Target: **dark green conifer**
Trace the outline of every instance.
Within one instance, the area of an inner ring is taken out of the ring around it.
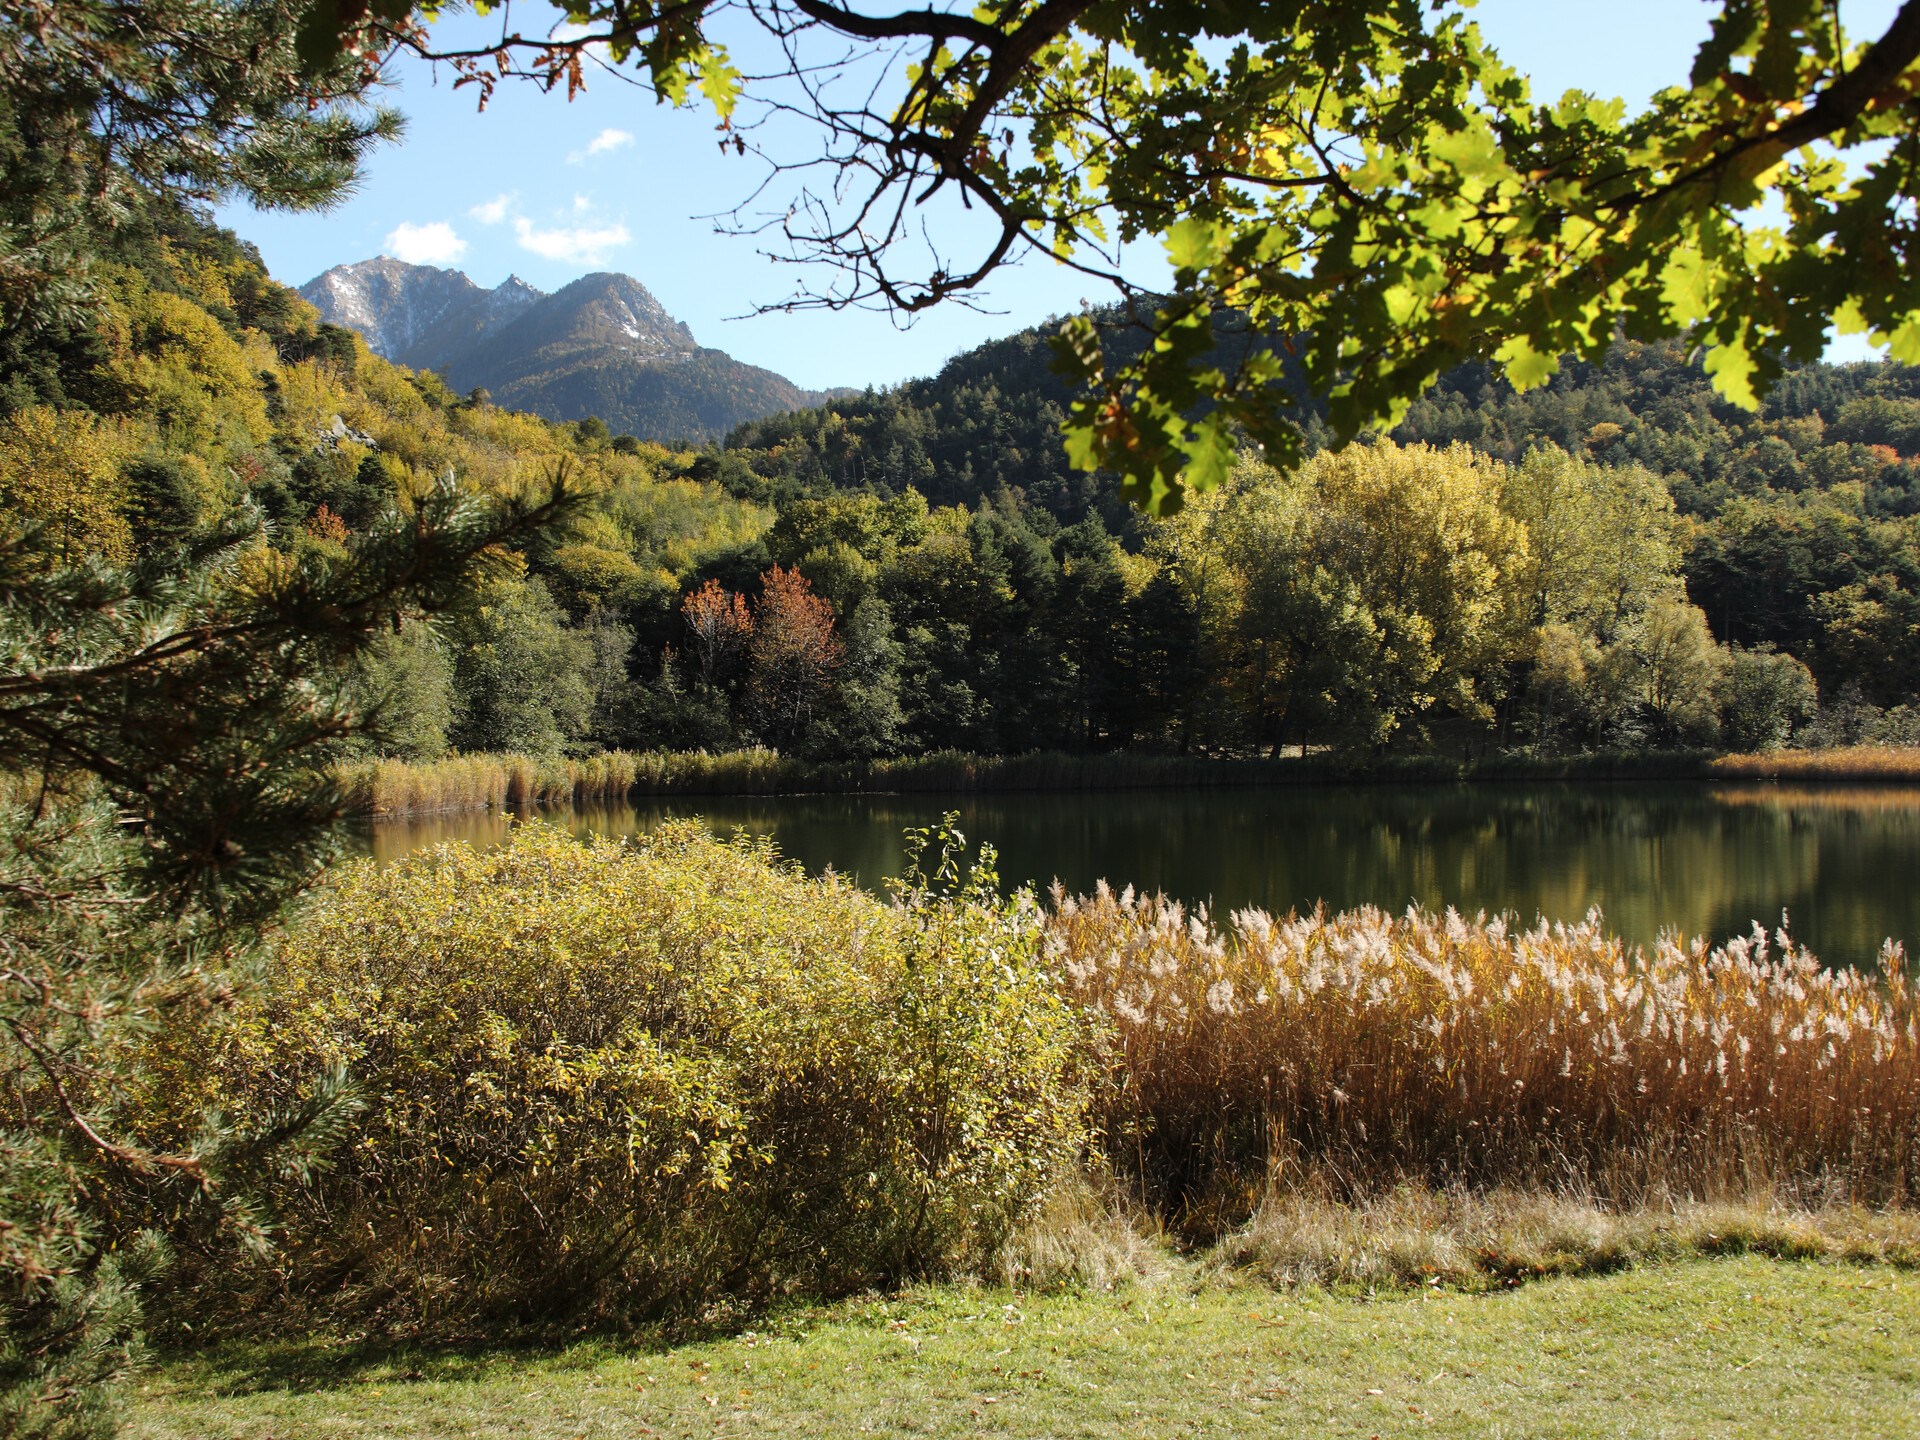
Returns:
[[[469,605],[504,555],[570,504],[565,473],[530,500],[502,504],[465,495],[451,480],[406,504],[369,512],[347,544],[280,547],[258,506],[244,500],[210,526],[196,514],[184,473],[158,458],[129,471],[137,556],[123,564],[64,551],[19,516],[0,517],[0,1144],[0,1436],[92,1436],[112,1431],[112,1388],[138,1353],[143,1283],[165,1266],[170,1246],[266,1235],[249,1183],[271,1169],[312,1165],[353,1115],[343,1088],[243,1129],[210,1115],[195,1133],[155,1133],[141,1101],[167,1080],[142,1068],[140,1036],[229,997],[262,933],[326,862],[341,804],[329,768],[347,743],[381,723],[351,698],[357,659],[412,619]],[[236,192],[268,207],[322,205],[348,185],[367,146],[397,131],[397,118],[359,102],[370,74],[358,58],[302,61],[292,39],[302,7],[287,0],[23,0],[0,9],[0,414],[35,404],[120,410],[88,327],[95,269],[104,256],[138,268],[168,235],[214,243],[184,206]],[[288,333],[292,302],[262,274],[249,270],[222,322]]]

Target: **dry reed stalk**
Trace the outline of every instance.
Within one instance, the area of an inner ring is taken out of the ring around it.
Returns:
[[[1115,1158],[1161,1203],[1235,1220],[1276,1171],[1302,1166],[1347,1176],[1356,1194],[1411,1178],[1435,1184],[1583,1189],[1615,1204],[1772,1191],[1796,1200],[1903,1204],[1920,1195],[1920,1003],[1898,947],[1888,946],[1880,975],[1826,969],[1782,934],[1755,933],[1720,947],[1662,942],[1649,955],[1605,933],[1597,912],[1579,924],[1535,924],[1367,909],[1276,918],[1254,909],[1236,912],[1225,929],[1175,903],[1101,888],[1090,898],[1054,897],[1049,942],[1067,991],[1111,1019],[1113,1075],[1104,1120]]]

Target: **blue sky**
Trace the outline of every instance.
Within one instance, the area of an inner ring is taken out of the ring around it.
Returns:
[[[808,312],[735,318],[789,294],[796,278],[745,238],[717,235],[711,218],[746,201],[760,175],[754,161],[721,153],[712,115],[700,109],[672,110],[602,73],[571,103],[527,85],[502,85],[484,113],[476,113],[476,94],[419,65],[399,65],[386,98],[409,118],[407,138],[375,155],[356,194],[323,214],[265,214],[234,205],[220,211],[221,221],[258,246],[275,278],[297,286],[331,266],[382,254],[461,269],[488,287],[514,274],[547,291],[597,269],[636,275],[703,342],[811,387],[883,385],[934,372],[951,354],[1104,297],[1097,284],[1044,260],[1031,259],[996,278],[986,300],[995,313],[940,308],[905,328],[883,313]],[[1475,16],[1505,57],[1532,76],[1537,95],[1578,87],[1635,101],[1684,76],[1715,7],[1697,0],[1480,0]],[[1892,18],[1898,0],[1846,0],[1842,13],[1850,30],[1876,34]],[[1152,249],[1128,257],[1128,271],[1147,280],[1164,271]]]

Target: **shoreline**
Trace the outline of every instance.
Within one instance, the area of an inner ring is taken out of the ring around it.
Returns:
[[[678,796],[767,796],[1099,792],[1183,789],[1276,789],[1333,786],[1579,783],[1782,783],[1818,786],[1920,784],[1920,748],[1856,747],[1847,750],[1718,755],[1708,751],[1610,752],[1551,758],[1501,756],[1475,761],[1428,755],[1350,760],[1325,755],[1266,759],[1167,756],[1123,751],[1092,755],[1040,752],[1014,756],[984,756],[951,752],[873,762],[817,762],[789,759],[768,751],[706,752],[614,752],[578,759],[550,759],[520,755],[465,755],[419,764],[391,760],[349,763],[337,770],[349,817],[375,821],[430,815],[562,805],[589,805]]]

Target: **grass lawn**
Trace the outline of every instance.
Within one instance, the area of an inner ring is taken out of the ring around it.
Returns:
[[[670,1348],[595,1340],[557,1350],[363,1353],[328,1348],[232,1349],[165,1362],[137,1387],[134,1436],[303,1440],[307,1437],[574,1437],[855,1436],[1165,1437],[1193,1435],[1567,1437],[1905,1437],[1920,1434],[1920,1274],[1891,1268],[1742,1257],[1655,1265],[1604,1277],[1549,1280],[1494,1295],[1432,1290],[1376,1298],[1240,1286],[1141,1288],[1113,1295],[1028,1295],[955,1287],[787,1313],[759,1332]]]

